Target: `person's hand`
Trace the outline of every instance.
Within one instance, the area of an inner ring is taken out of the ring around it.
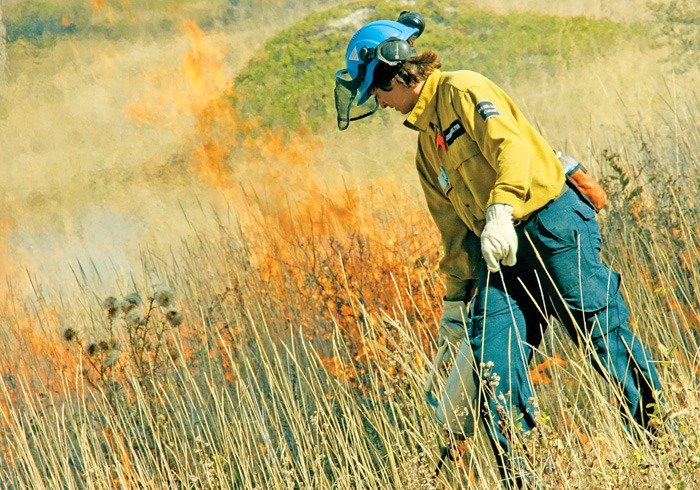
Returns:
[[[481,237],[481,248],[488,270],[492,272],[497,272],[500,268],[499,261],[508,266],[515,266],[518,241],[513,222],[512,214],[513,210],[512,206],[504,204],[496,203],[488,207],[486,211],[486,222]]]
[[[464,323],[467,317],[466,308],[466,303],[463,301],[450,301],[444,300],[443,307],[442,316],[439,323],[438,348],[447,342],[455,347],[460,342],[465,332],[465,328]]]

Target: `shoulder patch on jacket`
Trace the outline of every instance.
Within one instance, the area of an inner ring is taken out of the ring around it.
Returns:
[[[454,120],[443,133],[445,143],[448,148],[453,142],[456,138],[460,136],[466,132],[459,120]]]
[[[488,120],[491,117],[500,116],[499,112],[492,102],[488,101],[489,100],[485,100],[480,102],[475,106],[479,114],[484,121]]]

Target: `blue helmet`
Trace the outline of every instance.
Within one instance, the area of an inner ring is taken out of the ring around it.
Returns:
[[[373,99],[368,102],[375,69],[380,62],[390,66],[395,66],[416,54],[415,48],[408,42],[412,38],[416,38],[422,33],[424,25],[423,16],[414,12],[402,12],[398,21],[382,20],[371,22],[365,25],[354,34],[349,43],[345,54],[346,68],[336,71],[336,85],[335,98],[339,129],[346,129],[351,121],[365,117],[375,112],[377,108],[377,102]],[[352,106],[356,98],[356,107]]]
[[[408,43],[394,43],[403,48],[393,52],[396,59],[382,59],[382,50],[377,49],[381,44],[393,39],[407,41],[418,33],[417,28],[407,26],[395,21],[381,20],[364,25],[351,39],[346,50],[346,66],[349,74],[354,80],[361,76],[361,84],[358,89],[358,97],[357,104],[359,105],[365,102],[369,96],[368,91],[372,83],[374,70],[379,62],[383,61],[389,64],[397,64],[411,56],[415,55],[415,50],[407,49]]]

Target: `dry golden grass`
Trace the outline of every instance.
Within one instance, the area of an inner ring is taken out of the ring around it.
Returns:
[[[439,446],[448,440],[432,420],[421,389],[433,349],[442,288],[436,269],[439,244],[412,171],[413,133],[372,120],[341,135],[332,127],[322,134],[298,133],[292,142],[237,115],[220,97],[238,69],[264,37],[259,31],[211,32],[185,21],[171,36],[154,41],[83,40],[37,51],[20,42],[10,48],[13,75],[2,95],[0,160],[6,163],[6,177],[0,184],[0,268],[5,271],[0,307],[0,445],[0,481],[8,488],[493,488],[496,476],[483,434],[463,447],[464,454],[434,478]],[[584,158],[605,181],[613,201],[602,217],[607,259],[625,274],[625,293],[633,315],[631,325],[658,357],[670,414],[685,435],[684,443],[671,434],[652,441],[625,431],[610,390],[554,324],[549,330],[532,370],[544,416],[538,438],[529,442],[535,479],[545,488],[691,488],[700,478],[697,326],[700,319],[700,255],[697,183],[699,177],[696,72],[670,77],[656,60],[657,54],[633,47],[592,64],[513,84],[509,89],[555,144]],[[172,287],[185,321],[175,328],[156,316],[140,330],[108,319],[100,304],[105,296],[139,292],[143,300],[163,285]],[[120,358],[86,356],[86,346],[106,339],[120,342]],[[77,329],[82,345],[60,339],[65,325]],[[580,13],[574,4],[563,3],[564,14]],[[609,15],[626,16],[628,6]],[[164,357],[152,360],[155,345]]]

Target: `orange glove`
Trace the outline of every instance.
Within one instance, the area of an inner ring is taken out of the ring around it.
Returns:
[[[577,190],[582,197],[598,212],[607,204],[607,196],[605,191],[595,179],[589,174],[584,166],[573,157],[557,152],[557,156],[561,161],[565,171],[567,180],[570,186]]]
[[[581,194],[596,210],[598,213],[607,203],[607,196],[605,191],[600,185],[586,170],[580,163],[579,165],[571,174],[567,175],[568,181],[579,190]]]

